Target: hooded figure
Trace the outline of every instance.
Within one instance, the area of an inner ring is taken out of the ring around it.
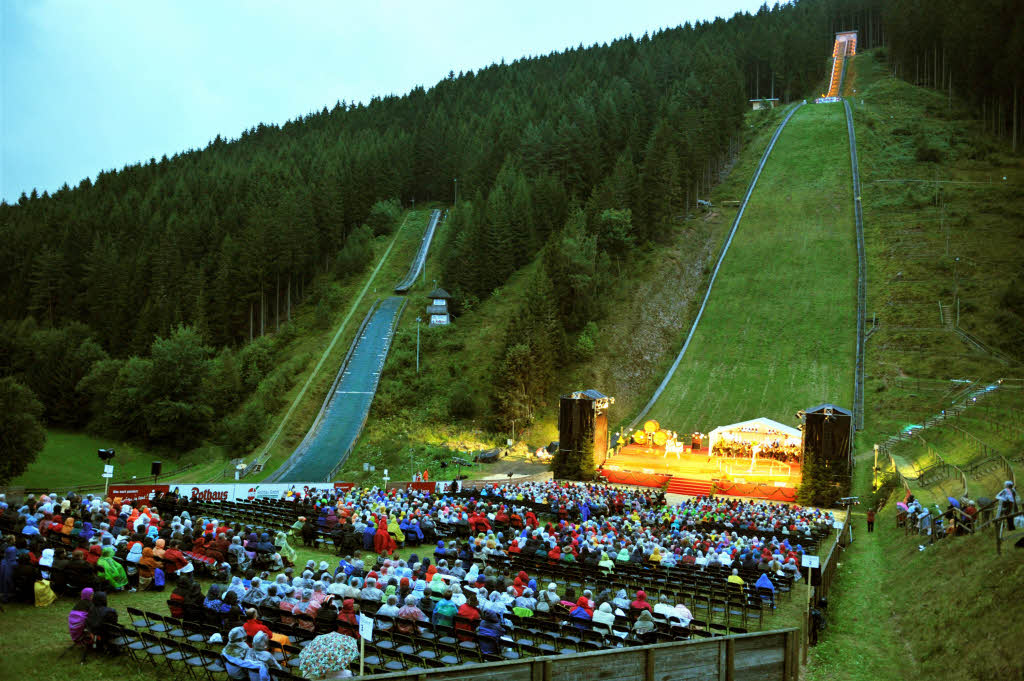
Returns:
[[[228,636],[228,642],[224,647],[222,651],[224,655],[245,659],[250,649],[246,642],[247,638],[244,628],[240,626],[230,629]]]
[[[75,605],[69,613],[68,618],[69,635],[73,642],[78,643],[86,633],[85,628],[88,615],[92,608],[93,589],[86,588],[81,591],[80,599]]]
[[[615,620],[615,616],[611,606],[608,602],[604,602],[599,606],[598,610],[592,614],[593,628],[606,635],[611,634],[611,627]]]
[[[120,590],[125,588],[128,584],[128,578],[123,567],[114,559],[114,550],[112,546],[104,546],[102,550],[101,556],[97,563],[98,566],[102,572],[101,577],[107,581],[114,590]]]
[[[260,631],[254,635],[251,649],[247,652],[246,659],[264,665],[269,668],[282,669],[275,657],[268,650],[269,639],[266,633]]]
[[[275,543],[280,547],[279,552],[282,557],[286,559],[293,565],[297,559],[297,555],[294,549],[289,545],[287,536],[283,530],[277,532],[275,536]]]

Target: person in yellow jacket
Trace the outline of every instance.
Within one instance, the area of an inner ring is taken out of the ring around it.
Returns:
[[[405,536],[401,529],[395,516],[390,516],[388,526],[388,532],[389,534],[399,546],[404,546]]]

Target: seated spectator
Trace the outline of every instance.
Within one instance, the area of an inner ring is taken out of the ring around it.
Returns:
[[[247,636],[252,640],[258,633],[264,633],[267,638],[273,635],[271,630],[257,618],[257,613],[256,609],[252,608],[245,611],[246,615],[246,619],[243,626]]]
[[[634,634],[643,634],[654,630],[656,626],[651,613],[649,610],[643,610],[633,624],[631,629]]]
[[[80,598],[70,611],[68,617],[68,623],[70,638],[75,643],[83,642],[88,644],[89,640],[83,641],[83,636],[87,635],[85,626],[88,615],[93,606],[93,589],[86,588],[81,591]]]
[[[667,595],[661,593],[658,603],[653,606],[652,612],[659,619],[667,619],[668,615],[674,611],[674,606],[670,603]]]
[[[398,599],[397,595],[393,594],[387,597],[387,602],[379,608],[376,614],[391,617],[393,618],[398,616],[399,610],[397,606]]]
[[[607,635],[611,635],[611,627],[615,620],[615,616],[613,613],[612,606],[607,602],[603,602],[593,614],[592,618],[593,624],[593,628],[603,634]]]
[[[238,601],[237,593],[233,591],[228,591],[224,593],[220,612],[225,626],[233,626],[245,620],[245,614]]]
[[[745,585],[745,581],[740,577],[738,573],[738,569],[734,568],[732,571],[731,575],[727,578],[727,582],[734,584],[738,584],[741,587]]]
[[[428,620],[422,610],[416,604],[417,602],[412,595],[406,598],[406,604],[399,611],[396,623],[396,627],[399,632],[405,634],[410,635],[418,633],[418,629],[417,622],[424,622]]]
[[[642,590],[638,590],[636,593],[636,599],[630,603],[630,608],[637,610],[645,610],[649,612],[653,612],[653,609],[651,605],[647,600],[646,593]]]
[[[250,648],[246,642],[246,633],[243,627],[237,626],[230,630],[228,636],[228,643],[223,647],[222,652],[225,656],[236,658],[243,660],[247,658]],[[233,669],[229,668],[229,678],[248,681],[249,675],[246,670],[237,668]]]
[[[186,600],[192,590],[194,583],[191,578],[182,578],[172,591],[168,598],[168,605],[171,617],[180,618],[185,618],[185,606]]]
[[[358,624],[359,616],[355,609],[355,600],[350,598],[343,600],[342,607],[337,616],[338,630],[341,633],[351,634],[351,632],[358,632]],[[385,607],[387,606],[382,606],[381,611]],[[396,616],[398,611],[396,610]]]
[[[115,552],[113,546],[106,546],[102,548],[100,559],[96,562],[100,577],[107,582],[106,586],[114,591],[120,591],[128,586],[128,577],[123,567],[115,560],[114,555]]]
[[[432,613],[431,620],[432,624],[448,627],[452,626],[454,622],[454,617],[457,613],[458,609],[452,601],[452,593],[451,589],[445,589],[442,593],[442,597],[435,605]]]
[[[487,655],[495,655],[500,654],[500,645],[499,640],[505,633],[500,614],[492,609],[485,609],[481,615],[481,620],[477,629],[478,641],[481,653]]]
[[[85,628],[96,642],[97,648],[105,652],[116,652],[111,642],[113,638],[110,626],[117,624],[118,617],[115,609],[107,607],[107,594],[101,591],[93,593],[92,602],[92,607],[87,615]]]
[[[262,665],[267,668],[271,668],[281,670],[282,668],[274,656],[268,650],[271,633],[260,630],[252,636],[252,646],[248,652],[246,659]]]
[[[575,607],[570,610],[570,617],[574,619],[587,620],[592,620],[593,612],[589,607],[589,599],[584,596],[580,596],[576,603]]]
[[[178,542],[171,542],[170,548],[166,549],[163,556],[164,566],[166,571],[181,574],[181,570],[187,565],[191,565],[188,560],[181,551]]]
[[[532,611],[536,611],[537,607],[537,600],[533,595],[533,590],[528,587],[522,592],[524,593],[515,600],[515,607],[522,608]]]
[[[467,619],[469,622],[464,622],[456,621],[455,626],[457,638],[461,641],[466,641],[471,640],[471,637],[465,634],[459,634],[458,631],[467,632],[472,632],[477,625],[476,624],[481,618],[480,612],[477,608],[477,595],[471,592],[466,595],[466,602],[460,606],[457,612],[458,617]]]
[[[139,590],[146,590],[150,588],[153,582],[154,572],[160,565],[153,555],[153,549],[147,546],[143,548],[141,557],[138,563],[139,575]]]

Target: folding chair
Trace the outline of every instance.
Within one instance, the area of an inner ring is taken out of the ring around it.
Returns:
[[[182,648],[180,643],[168,638],[159,639],[163,645],[164,650],[163,655],[168,667],[172,672],[175,671],[174,663],[181,663],[182,668],[191,678],[195,678],[194,672],[192,667],[186,663],[188,652]]]
[[[129,606],[126,610],[128,615],[131,620],[131,626],[138,630],[148,629],[149,623],[143,611]]]

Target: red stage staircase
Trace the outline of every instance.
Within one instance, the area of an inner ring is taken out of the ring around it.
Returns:
[[[669,493],[680,494],[690,496],[704,496],[710,494],[712,485],[711,481],[690,479],[690,478],[673,477],[669,482],[666,491]]]

